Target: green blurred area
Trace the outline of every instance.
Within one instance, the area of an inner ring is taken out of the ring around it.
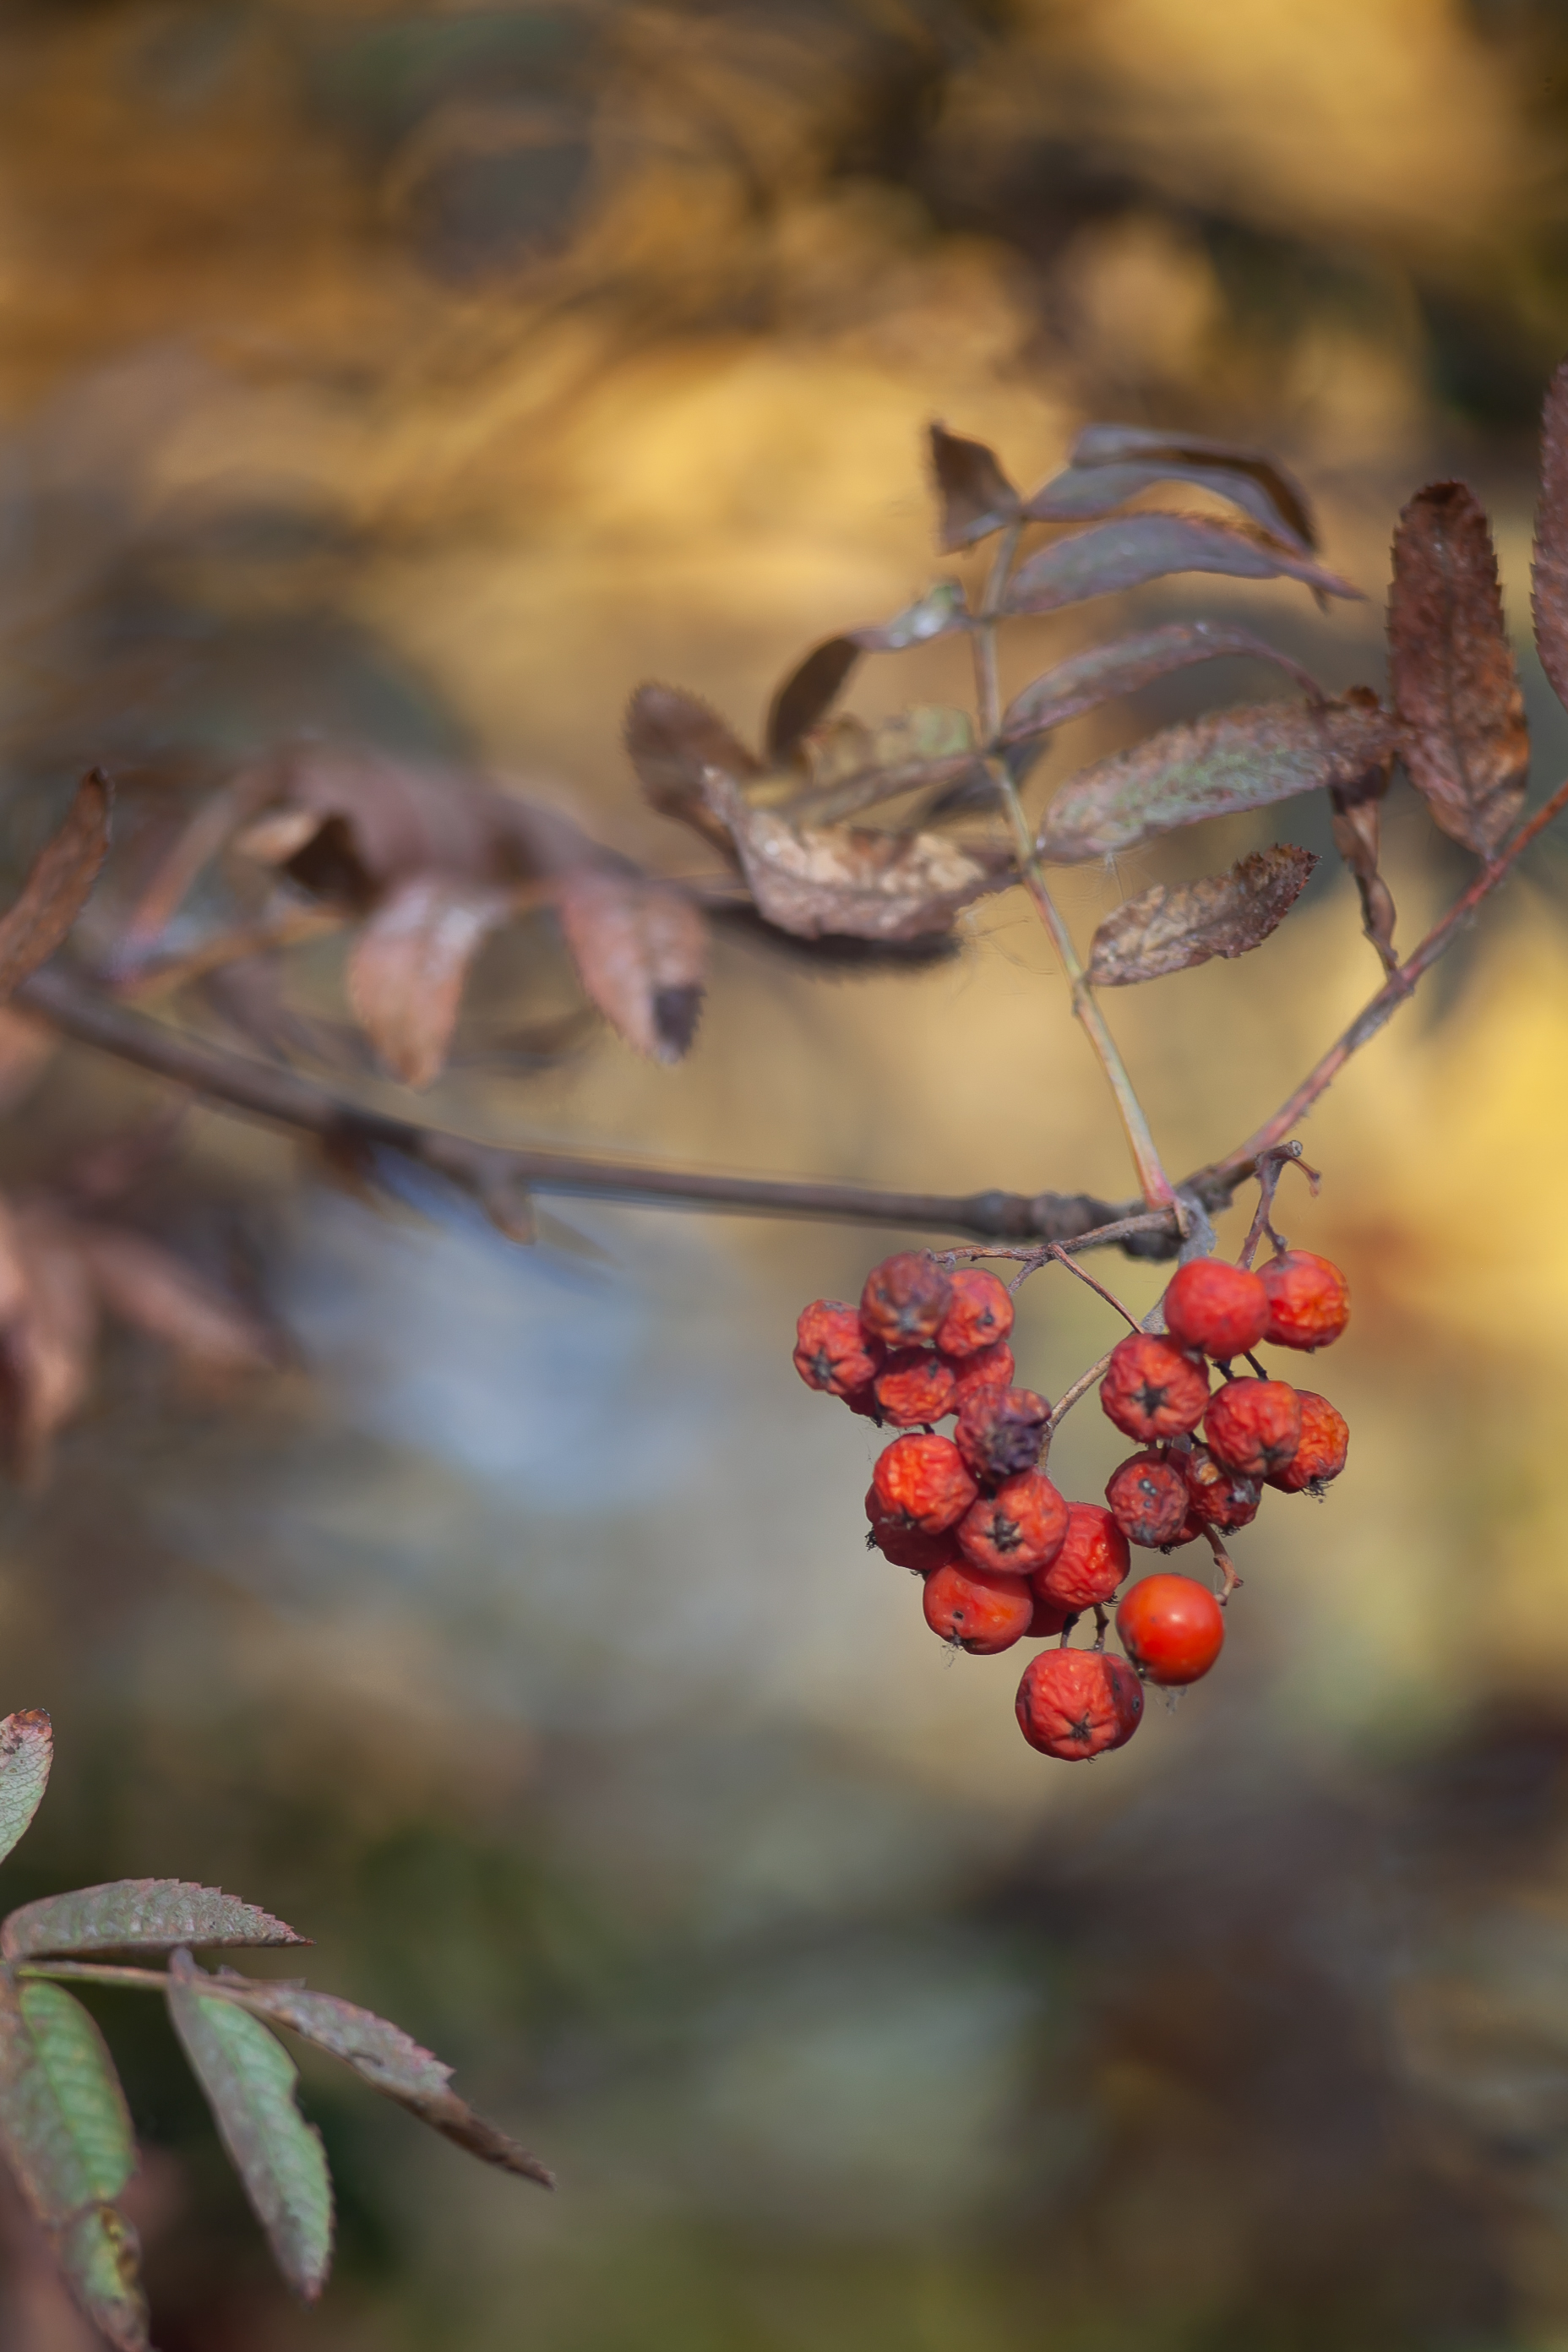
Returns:
[[[458,2064],[459,2087],[559,2167],[556,2198],[485,2174],[357,2086],[306,2064],[342,2203],[339,2271],[312,2315],[279,2290],[164,2027],[125,1993],[97,1997],[150,2151],[139,2201],[162,2352],[525,2345],[551,2352],[1312,2352],[1320,2346],[1546,2352],[1568,2339],[1568,1517],[1563,1492],[1567,874],[1549,845],[1306,1130],[1324,1189],[1281,1193],[1286,1231],[1348,1267],[1356,1318],[1321,1380],[1353,1425],[1351,1467],[1324,1504],[1275,1498],[1236,1547],[1244,1578],[1222,1669],[1115,1758],[1068,1772],[1028,1752],[1011,1721],[1018,1658],[948,1657],[923,1629],[913,1586],[861,1544],[871,1432],[795,1381],[788,1343],[805,1297],[852,1294],[886,1236],[546,1202],[538,1247],[516,1252],[440,1192],[359,1198],[280,1142],[200,1111],[128,1212],[206,1265],[248,1267],[295,1340],[296,1369],[226,1400],[184,1391],[153,1350],[119,1342],[45,1489],[0,1503],[0,1704],[51,1708],[61,1760],[6,1897],[139,1873],[222,1882],[314,1934],[312,1981],[383,2009]],[[301,730],[489,764],[671,873],[691,854],[641,801],[617,741],[626,693],[649,675],[699,689],[748,731],[804,645],[898,610],[933,567],[919,434],[935,415],[1037,479],[1092,415],[1235,434],[1278,449],[1321,500],[1327,555],[1370,599],[1319,616],[1299,589],[1194,582],[1018,633],[1008,677],[1135,615],[1240,612],[1331,683],[1378,682],[1388,533],[1418,483],[1461,470],[1494,511],[1511,625],[1525,633],[1535,414],[1568,335],[1567,28],[1555,7],[1407,0],[1097,0],[1097,5],[182,6],[18,7],[0,26],[0,567],[6,856],[19,869],[84,760],[125,774],[121,845],[133,856],[241,755]],[[758,938],[725,934],[696,1054],[671,1073],[598,1035],[556,1062],[457,1066],[428,1103],[451,1124],[717,1166],[933,1188],[1125,1191],[1120,1139],[1037,929],[1014,898],[983,908],[951,961],[827,974]],[[1346,880],[1328,863],[1300,914],[1245,967],[1208,966],[1111,1003],[1172,1165],[1211,1158],[1266,1116],[1377,981]],[[67,1055],[0,1126],[0,1173],[26,1185],[151,1101],[139,1080]],[[1281,835],[1328,850],[1322,814],[1291,804],[1063,877],[1080,935],[1122,896]],[[1025,1292],[1021,1368],[1053,1395],[1110,1342],[1108,1311],[1057,1269]],[[1230,664],[1066,730],[1035,788],[1155,723],[1273,688]],[[542,918],[482,967],[474,1034],[552,1018],[573,996]],[[1403,784],[1388,803],[1386,864],[1408,944],[1465,869]],[[59,2352],[79,2342],[11,2220],[5,2345]],[[856,682],[865,714],[965,689],[942,646]],[[1091,1498],[1123,1448],[1092,1408],[1068,1424],[1052,1468]],[[1524,656],[1541,791],[1563,772],[1568,722]],[[305,960],[300,986],[342,1008],[336,950]],[[1100,1267],[1141,1307],[1157,1273]]]

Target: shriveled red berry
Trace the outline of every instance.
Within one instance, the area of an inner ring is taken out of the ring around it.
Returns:
[[[886,1420],[897,1425],[912,1425],[937,1421],[954,1409],[955,1380],[952,1369],[928,1349],[905,1348],[890,1353],[873,1384],[875,1398]]]
[[[897,1439],[884,1450],[874,1466],[872,1484],[881,1517],[925,1533],[938,1534],[957,1524],[976,1497],[977,1487],[953,1442],[941,1435],[908,1434]]]
[[[1005,1390],[988,1387],[969,1394],[963,1406],[956,1427],[956,1442],[963,1457],[976,1476],[989,1484],[1001,1481],[1035,1465],[1047,1433],[1050,1409],[1047,1401],[1031,1390],[1015,1387]]]
[[[1268,1318],[1263,1337],[1268,1340],[1294,1349],[1313,1349],[1335,1340],[1346,1328],[1350,1312],[1349,1288],[1343,1274],[1331,1261],[1310,1252],[1287,1250],[1259,1270],[1268,1304]]]
[[[1268,1484],[1284,1492],[1320,1491],[1342,1470],[1348,1454],[1348,1423],[1326,1399],[1312,1391],[1298,1391],[1301,1411],[1301,1433],[1297,1451],[1284,1468],[1270,1475]]]
[[[1035,1599],[1026,1580],[995,1574],[963,1560],[939,1569],[925,1580],[922,1604],[927,1623],[942,1639],[977,1654],[994,1654],[1012,1646],[1029,1631]]]
[[[1258,1512],[1261,1490],[1258,1482],[1220,1464],[1206,1446],[1194,1445],[1185,1458],[1184,1467],[1193,1514],[1200,1523],[1223,1530],[1236,1529],[1249,1524]]]
[[[866,1279],[859,1307],[860,1319],[867,1332],[891,1348],[933,1339],[947,1313],[952,1295],[951,1276],[924,1251],[895,1254],[874,1267]]]
[[[1181,1527],[1159,1549],[1167,1553],[1195,1540],[1205,1533],[1205,1524],[1198,1517],[1189,1502],[1188,1512]]]
[[[882,1348],[862,1328],[858,1309],[846,1302],[817,1300],[805,1307],[798,1318],[794,1362],[802,1379],[811,1387],[845,1398],[868,1387],[882,1363]]]
[[[1111,1516],[1131,1544],[1154,1549],[1171,1541],[1185,1518],[1190,1505],[1184,1478],[1172,1461],[1154,1452],[1142,1452],[1128,1458],[1113,1472],[1105,1490]]]
[[[1201,1418],[1208,1393],[1208,1373],[1204,1364],[1172,1338],[1132,1332],[1114,1348],[1100,1389],[1101,1408],[1120,1430],[1142,1442],[1187,1434]]]
[[[1059,1635],[1076,1612],[1066,1611],[1042,1599],[1037,1592],[1034,1596],[1034,1609],[1028,1631],[1029,1638],[1048,1638]]]
[[[1074,1612],[1109,1601],[1128,1573],[1131,1563],[1127,1538],[1110,1513],[1101,1506],[1075,1503],[1069,1506],[1068,1528],[1060,1550],[1049,1566],[1035,1572],[1032,1580],[1037,1594],[1053,1605]]]
[[[998,1341],[966,1358],[954,1360],[957,1407],[960,1412],[970,1397],[984,1388],[1008,1388],[1013,1385],[1016,1369],[1014,1352],[1006,1341]]]
[[[936,1345],[942,1353],[955,1359],[968,1358],[1009,1336],[1015,1320],[1015,1301],[1005,1286],[994,1275],[980,1268],[957,1269],[952,1276],[952,1301],[936,1336]]]
[[[1283,1381],[1249,1379],[1234,1380],[1222,1387],[1210,1402],[1203,1423],[1210,1452],[1223,1465],[1253,1479],[1266,1479],[1290,1463],[1300,1442],[1301,1412],[1298,1391]]]
[[[1206,1257],[1192,1260],[1179,1269],[1166,1290],[1163,1307],[1168,1330],[1178,1341],[1222,1361],[1254,1349],[1263,1335],[1268,1318],[1268,1297],[1260,1276],[1220,1259]]]
[[[1143,1696],[1135,1675],[1122,1659],[1092,1650],[1058,1648],[1039,1653],[1027,1666],[1017,1691],[1016,1710],[1024,1738],[1037,1749],[1065,1760],[1081,1760],[1124,1745],[1142,1719]]]
[[[846,1394],[842,1400],[852,1413],[870,1419],[879,1426],[883,1424],[885,1419],[876,1396],[874,1386],[868,1386]]]
[[[994,1495],[980,1497],[958,1525],[955,1538],[967,1559],[992,1571],[1024,1576],[1049,1564],[1058,1555],[1068,1528],[1068,1507],[1053,1484],[1038,1470],[1028,1470],[1005,1481]]]
[[[887,1517],[880,1508],[874,1486],[867,1491],[865,1507],[869,1525],[868,1542],[892,1563],[923,1575],[961,1558],[953,1533],[926,1534],[900,1519]]]
[[[1183,1685],[1198,1680],[1210,1670],[1221,1652],[1225,1636],[1224,1614],[1212,1591],[1188,1576],[1163,1571],[1145,1578],[1130,1590],[1116,1611],[1116,1629],[1130,1658],[1147,1679],[1162,1685]]]

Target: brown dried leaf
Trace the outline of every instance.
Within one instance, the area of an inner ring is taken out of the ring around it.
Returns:
[[[585,992],[625,1040],[637,1051],[666,1064],[680,1060],[692,1042],[703,999],[708,946],[708,928],[699,908],[683,890],[637,876],[585,869],[566,878],[556,899],[563,929]]]
[[[1560,700],[1568,706],[1568,360],[1555,371],[1545,399],[1542,420],[1540,498],[1537,511],[1532,580],[1532,608],[1537,648],[1545,673]]]
[[[424,875],[403,882],[376,910],[355,945],[347,970],[352,1007],[386,1066],[405,1085],[421,1088],[432,1083],[444,1065],[469,967],[484,938],[505,919],[511,903],[508,893],[433,875]]]
[[[651,682],[638,688],[630,699],[623,736],[633,766],[651,803],[661,813],[689,824],[730,856],[731,847],[723,827],[714,819],[703,795],[703,773],[715,767],[744,782],[761,772],[761,763],[707,704],[685,691]]]
[[[61,944],[91,892],[108,848],[111,788],[103,772],[96,769],[82,779],[64,823],[37,857],[18,898],[0,919],[0,999],[6,996]]]
[[[1178,886],[1155,885],[1123,905],[1096,929],[1089,965],[1089,979],[1096,985],[1124,986],[1202,964],[1216,956],[1232,959],[1261,944],[1285,918],[1319,861],[1313,854],[1294,845],[1278,845],[1242,857],[1228,872]]]
[[[1154,428],[1113,425],[1091,425],[1082,430],[1069,453],[1070,468],[1096,470],[1130,467],[1167,469],[1149,478],[1195,480],[1212,472],[1217,479],[1204,483],[1248,508],[1265,526],[1310,550],[1320,543],[1306,493],[1293,477],[1269,455],[1222,441]]]
[[[1132,847],[1146,839],[1209,817],[1259,807],[1358,774],[1394,749],[1397,737],[1395,723],[1372,696],[1358,692],[1315,708],[1279,703],[1237,708],[1162,730],[1129,751],[1093,763],[1068,780],[1047,811],[1037,839],[1041,855],[1058,863],[1079,863]]]
[[[1287,672],[1313,697],[1321,694],[1315,679],[1293,660],[1248,630],[1205,622],[1171,624],[1131,636],[1089,646],[1036,678],[1015,699],[1004,716],[1001,740],[1009,744],[1025,741],[1186,666],[1226,656],[1243,656],[1270,662]]]
[[[802,740],[824,716],[840,692],[861,653],[902,651],[968,627],[970,618],[963,586],[953,580],[939,580],[919,599],[886,624],[870,625],[828,640],[814,648],[781,685],[771,706],[766,730],[767,755],[776,765],[789,759]]]
[[[235,1371],[275,1369],[281,1356],[277,1336],[240,1305],[154,1241],[122,1226],[78,1221],[68,1230],[104,1305],[123,1321],[167,1343],[189,1361],[216,1370]]]
[[[1014,576],[1004,608],[1008,614],[1048,613],[1101,594],[1124,591],[1173,573],[1199,572],[1257,579],[1284,576],[1299,580],[1323,594],[1358,600],[1362,593],[1337,574],[1263,531],[1207,518],[1150,509],[1062,537],[1029,559]]]
[[[0,1243],[0,1264],[10,1243],[17,1247],[25,1288],[24,1301],[4,1327],[5,1399],[0,1412],[17,1468],[26,1477],[42,1473],[51,1438],[79,1409],[90,1388],[99,1319],[93,1286],[68,1223],[41,1208],[29,1208],[14,1218],[9,1234]],[[13,1278],[9,1270],[1,1277],[8,1291]]]
[[[1363,929],[1388,971],[1394,970],[1397,960],[1393,947],[1395,910],[1390,893],[1379,872],[1381,803],[1390,780],[1394,754],[1390,750],[1358,770],[1349,766],[1330,784],[1332,832],[1336,849],[1355,879],[1363,909]]]
[[[1020,509],[1019,495],[1005,475],[994,453],[986,445],[949,433],[939,422],[929,427],[931,462],[942,509],[939,544],[948,552],[973,544],[1016,517]]]
[[[852,827],[797,828],[774,814],[750,807],[731,781],[714,770],[707,780],[711,804],[731,833],[759,912],[769,922],[799,937],[843,936],[885,941],[911,940],[946,932],[960,908],[999,885],[1012,865],[1003,850],[965,845],[930,832],[906,835]]]
[[[1408,772],[1441,829],[1481,857],[1491,858],[1517,820],[1524,802],[1530,742],[1516,669],[1505,628],[1495,553],[1485,512],[1468,485],[1449,481],[1427,486],[1405,507],[1395,535],[1389,618],[1391,678],[1403,733],[1400,750]]]

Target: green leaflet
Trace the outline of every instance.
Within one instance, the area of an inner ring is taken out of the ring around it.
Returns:
[[[47,1787],[52,1759],[52,1732],[49,1716],[38,1708],[17,1711],[0,1721],[0,1860],[11,1852],[29,1826]]]
[[[68,2210],[90,2200],[112,2200],[134,2170],[136,2158],[132,2124],[112,2061],[95,2021],[76,1997],[57,1983],[33,1979],[20,1987],[19,2005],[42,2080],[34,2077],[41,2115],[47,2101],[53,2104],[70,2152],[58,2166],[61,2188],[71,2182],[63,2207]]]
[[[54,2252],[81,2307],[118,2352],[146,2352],[148,2313],[140,2281],[140,2247],[134,2230],[112,2206],[93,2205],[50,2235]]]
[[[172,1879],[115,1881],[39,1900],[10,1913],[0,1934],[0,1948],[12,1961],[48,1954],[166,1950],[181,1945],[274,1946],[308,1942],[267,1912],[216,1889]]]

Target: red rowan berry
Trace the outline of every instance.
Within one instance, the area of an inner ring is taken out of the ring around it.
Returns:
[[[1047,1638],[1059,1635],[1076,1612],[1061,1609],[1039,1597],[1037,1593],[1034,1595],[1034,1609],[1028,1631],[1029,1638]]]
[[[1080,1760],[1121,1746],[1131,1738],[1142,1718],[1144,1696],[1132,1669],[1121,1659],[1092,1650],[1058,1649],[1039,1653],[1027,1666],[1017,1691],[1016,1710],[1023,1735],[1033,1748],[1065,1760]]]
[[[1185,1481],[1174,1463],[1153,1452],[1144,1452],[1128,1458],[1112,1474],[1105,1490],[1111,1515],[1130,1543],[1155,1549],[1171,1541],[1187,1516],[1189,1502]]]
[[[1190,1577],[1163,1571],[1144,1578],[1125,1595],[1116,1612],[1116,1629],[1131,1661],[1147,1679],[1162,1685],[1182,1685],[1196,1681],[1210,1670],[1219,1654],[1225,1637],[1224,1613],[1211,1591]]]
[[[853,1414],[870,1419],[879,1426],[883,1425],[884,1416],[872,1385],[858,1389],[844,1396],[843,1401]]]
[[[1222,1465],[1250,1478],[1264,1479],[1289,1465],[1298,1449],[1301,1428],[1301,1411],[1297,1391],[1282,1381],[1247,1378],[1226,1382],[1211,1400],[1203,1423],[1210,1451]]]
[[[868,1387],[874,1379],[882,1360],[882,1347],[863,1330],[857,1308],[844,1302],[819,1300],[809,1304],[799,1315],[794,1361],[802,1380],[813,1388],[845,1398]]]
[[[1202,1416],[1208,1391],[1207,1369],[1172,1338],[1132,1332],[1114,1348],[1100,1389],[1101,1408],[1122,1432],[1142,1442],[1187,1434]]]
[[[938,1534],[954,1526],[975,1499],[977,1488],[952,1441],[941,1435],[908,1434],[896,1439],[879,1456],[873,1469],[873,1488],[881,1516],[928,1534]]]
[[[1179,1528],[1160,1548],[1165,1554],[1195,1540],[1205,1533],[1205,1523],[1197,1517],[1189,1501],[1187,1515]]]
[[[1259,1271],[1268,1303],[1268,1319],[1263,1335],[1268,1341],[1295,1349],[1312,1349],[1335,1340],[1347,1327],[1350,1310],[1349,1286],[1342,1272],[1329,1260],[1307,1251],[1284,1251]]]
[[[994,1654],[1013,1645],[1030,1629],[1035,1600],[1028,1583],[1019,1577],[1000,1575],[962,1561],[940,1568],[925,1580],[922,1607],[928,1625],[945,1641],[976,1654]]]
[[[1047,1401],[1028,1388],[986,1388],[972,1392],[964,1402],[956,1427],[956,1443],[964,1461],[978,1478],[997,1483],[1036,1465],[1047,1433],[1050,1409]]]
[[[1068,1527],[1068,1507],[1054,1485],[1038,1470],[1026,1470],[1004,1482],[994,1496],[980,1497],[955,1528],[957,1542],[968,1560],[994,1572],[1025,1576],[1049,1564],[1059,1551]]]
[[[1016,1367],[1013,1350],[1005,1341],[997,1341],[967,1358],[954,1360],[957,1408],[960,1412],[970,1397],[984,1388],[1008,1388],[1013,1385]]]
[[[1257,1481],[1234,1471],[1216,1460],[1207,1447],[1195,1444],[1185,1458],[1184,1468],[1193,1517],[1201,1524],[1226,1531],[1249,1524],[1258,1512],[1261,1489]]]
[[[901,1346],[933,1339],[947,1313],[952,1294],[951,1277],[924,1252],[904,1252],[892,1255],[874,1267],[867,1277],[860,1303],[859,1317],[868,1333],[889,1346]]]
[[[1205,1257],[1190,1261],[1180,1268],[1164,1293],[1163,1308],[1167,1329],[1177,1341],[1222,1361],[1252,1349],[1262,1337],[1268,1319],[1268,1296],[1258,1275],[1217,1258]]]
[[[877,1402],[887,1420],[897,1425],[925,1423],[939,1420],[954,1409],[955,1380],[952,1369],[930,1350],[904,1348],[890,1353],[872,1386]]]
[[[1283,1492],[1321,1492],[1323,1486],[1338,1475],[1346,1463],[1349,1433],[1347,1422],[1328,1401],[1313,1391],[1298,1391],[1301,1411],[1301,1436],[1297,1451],[1285,1467],[1272,1474],[1267,1483]]]
[[[994,1275],[979,1268],[955,1270],[952,1277],[952,1302],[936,1336],[936,1345],[945,1356],[965,1359],[1008,1337],[1015,1320],[1014,1300],[1004,1284]]]
[[[1074,1503],[1069,1507],[1068,1533],[1054,1560],[1031,1577],[1037,1594],[1053,1605],[1075,1612],[1108,1601],[1128,1573],[1131,1563],[1127,1538],[1109,1510],[1100,1506]]]
[[[868,1490],[864,1504],[869,1525],[868,1542],[892,1563],[922,1575],[962,1558],[952,1532],[930,1535],[910,1527],[906,1522],[887,1517],[881,1510],[874,1486]]]

